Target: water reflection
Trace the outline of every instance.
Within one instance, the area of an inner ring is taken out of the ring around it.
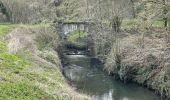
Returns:
[[[112,93],[113,95],[113,91],[111,91],[113,90],[109,91],[109,93],[105,93],[102,95],[96,95],[92,96],[92,99],[95,100],[114,100],[113,97]]]
[[[78,91],[86,93],[92,95],[93,100],[162,100],[152,92],[144,88],[140,87],[135,84],[126,84],[126,85],[121,82],[116,81],[109,76],[105,73],[102,71],[103,65],[98,62],[97,60],[90,58],[86,56],[80,55],[68,55],[70,56],[66,56],[66,60],[69,62],[68,66],[65,66],[64,72],[66,77],[78,88]]]

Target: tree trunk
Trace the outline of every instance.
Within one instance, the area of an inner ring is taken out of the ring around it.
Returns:
[[[132,10],[133,16],[132,14],[133,18],[136,18],[136,14],[135,7],[134,0],[130,0],[132,5]]]
[[[165,1],[167,0],[162,0],[163,2],[163,6],[164,6],[163,10],[164,18],[163,17],[164,22],[164,26],[167,30],[168,24],[168,20],[167,15],[168,11],[166,7],[167,2]]]

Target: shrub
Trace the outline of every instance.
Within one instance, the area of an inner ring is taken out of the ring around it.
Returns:
[[[59,39],[57,33],[55,33],[53,29],[51,28],[53,27],[45,26],[41,26],[43,27],[38,27],[36,30],[36,40],[35,38],[37,45],[38,49],[41,50],[42,50],[49,47],[57,47],[57,46],[59,43]]]

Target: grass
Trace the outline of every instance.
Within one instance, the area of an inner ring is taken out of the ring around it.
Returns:
[[[27,60],[25,55],[19,54],[12,54],[8,52],[7,44],[6,41],[5,41],[1,39],[0,42],[0,80],[0,99],[2,99],[9,100],[14,99],[18,100],[31,98],[35,97],[36,98],[40,98],[40,94],[44,94],[43,92],[36,88],[35,87],[24,84],[21,82],[26,82],[27,79],[25,79],[20,76],[17,75],[23,71],[21,70],[23,70],[28,67],[30,62]],[[0,25],[0,38],[2,38],[10,31],[16,27],[16,25],[4,24],[2,25]],[[47,96],[45,95],[43,96],[47,98],[49,96]]]
[[[122,23],[122,28],[128,29],[137,27],[139,23],[138,24],[138,20],[123,20]]]
[[[168,85],[170,82],[169,71],[170,73],[168,62],[163,60],[169,58],[169,56],[166,57],[168,58],[164,58],[160,60],[159,61],[160,53],[157,52],[162,52],[161,46],[160,45],[164,44],[165,39],[161,38],[162,39],[155,37],[145,36],[145,42],[144,40],[145,46],[146,47],[142,48],[139,46],[142,44],[137,43],[141,37],[137,34],[129,35],[118,39],[121,39],[118,41],[121,41],[119,45],[121,49],[119,50],[119,54],[121,58],[121,64],[117,63],[114,50],[113,50],[115,47],[113,44],[112,50],[109,55],[106,61],[106,67],[105,67],[108,72],[115,75],[117,77],[121,79],[122,81],[127,82],[132,81],[138,83],[156,91],[158,93],[165,95],[169,97],[170,93],[169,85]],[[162,54],[164,55],[168,55],[167,51]],[[166,76],[166,80],[161,80],[165,78]],[[161,65],[163,64],[167,65],[168,66]],[[141,51],[139,50],[144,49]],[[163,89],[163,93],[162,91]]]
[[[80,31],[75,31],[71,33],[68,35],[68,43],[65,45],[69,48],[76,48],[82,50],[83,50],[87,48],[87,43],[86,39],[87,33]]]
[[[17,69],[21,69],[25,67],[28,63],[26,60],[25,56],[16,54],[12,54],[8,52],[7,43],[4,41],[0,40],[0,60],[1,58],[0,66],[1,66],[0,68],[6,67],[7,68]],[[6,34],[15,27],[14,25],[6,24],[4,25],[0,25],[0,38],[3,38],[5,35]]]
[[[68,40],[72,42],[76,42],[80,40],[79,39],[85,38],[87,35],[87,33],[80,31],[75,31],[71,33],[70,33],[68,37],[69,37]]]
[[[44,99],[42,100],[48,99],[52,100],[52,96],[50,96],[46,93],[38,88],[38,87],[31,85],[32,83],[29,78],[24,77],[24,75],[22,76],[18,75],[21,74],[25,69],[29,69],[31,65],[29,64],[32,63],[28,60],[27,55],[27,53],[12,54],[8,52],[7,44],[6,41],[2,40],[0,40],[0,80],[0,99],[11,100],[11,99],[20,100],[29,100],[36,99],[34,100]],[[0,25],[0,38],[2,38],[10,31],[16,27],[16,25],[4,24],[2,25]],[[25,74],[27,74],[26,72]]]
[[[0,100],[12,100],[10,99],[19,100],[69,100],[67,99],[63,99],[63,93],[70,96],[70,97],[79,95],[81,94],[76,94],[69,86],[60,71],[60,67],[61,65],[60,60],[57,54],[53,49],[53,48],[51,44],[51,40],[58,39],[51,32],[42,30],[38,30],[39,28],[44,29],[44,25],[33,25],[35,26],[28,25],[24,25],[21,29],[25,28],[27,29],[32,27],[31,32],[33,29],[36,37],[36,41],[33,45],[37,46],[38,50],[37,49],[38,54],[33,54],[32,52],[28,52],[27,50],[23,50],[16,54],[13,54],[8,52],[7,41],[1,39],[0,42]],[[4,25],[0,25],[0,38],[4,38],[8,33],[18,25],[2,24]],[[39,46],[42,45],[39,43],[44,42],[44,39],[47,39],[43,47]],[[85,96],[81,96],[82,98],[87,97]],[[32,56],[37,55],[37,57]],[[48,35],[51,34],[53,35]]]
[[[46,48],[48,43],[47,42],[40,39],[37,39],[36,42],[36,44],[39,50],[42,50]]]
[[[122,28],[126,29],[137,28],[141,23],[141,21],[137,19],[128,20],[126,19],[122,21]],[[163,27],[164,25],[163,21],[156,20],[154,21],[149,22],[152,24],[152,27]]]
[[[52,99],[54,100],[54,98],[53,98],[49,95],[48,95],[43,91],[37,88],[38,87],[30,86],[29,84],[25,83],[18,83],[20,84],[14,83],[4,83],[0,84],[0,95],[1,93],[0,98],[2,100],[2,99],[7,100],[13,100],[11,99],[20,100],[41,100],[39,99],[44,100],[52,100]],[[43,94],[43,98],[42,96]]]
[[[153,22],[152,26],[157,27],[164,27],[164,22],[162,21],[153,21]]]
[[[16,25],[8,24],[0,24],[0,37],[3,37],[4,36],[10,31],[16,27]]]

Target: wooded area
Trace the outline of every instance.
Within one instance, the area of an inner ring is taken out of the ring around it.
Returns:
[[[170,98],[170,0],[0,0],[0,24],[13,24],[15,25],[20,24],[31,25],[48,24],[58,27],[59,23],[68,22],[81,22],[94,23],[90,25],[89,31],[85,34],[79,30],[71,33],[80,35],[78,36],[87,40],[87,43],[93,56],[101,61],[105,66],[103,69],[116,78],[126,83],[130,82],[134,82],[147,87],[153,90],[162,97]],[[39,47],[42,48],[50,45],[54,43],[55,39],[53,37],[60,37],[58,36],[43,35],[42,33],[40,40],[41,42],[44,41]],[[70,36],[73,43],[76,41],[77,42],[78,35]],[[60,39],[56,41],[60,43],[57,44],[58,47],[62,46],[63,41],[59,41]],[[53,43],[48,41],[53,40]],[[81,37],[80,34],[84,35]]]

